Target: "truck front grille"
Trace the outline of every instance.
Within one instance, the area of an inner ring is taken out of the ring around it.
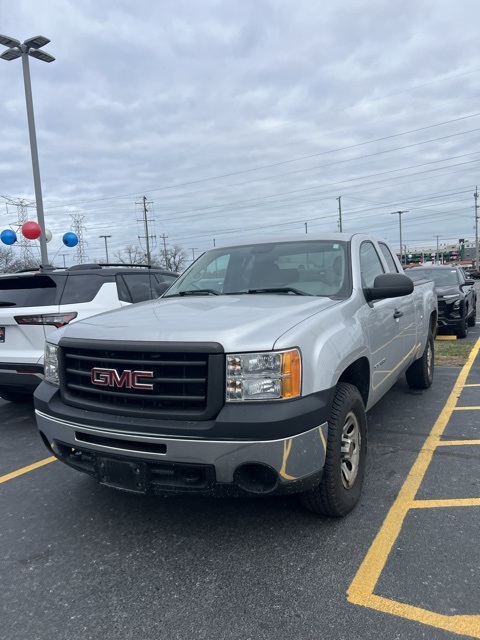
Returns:
[[[62,394],[65,402],[90,409],[123,415],[141,415],[147,417],[208,419],[217,411],[223,402],[224,378],[224,359],[217,348],[209,353],[207,345],[188,350],[172,350],[172,345],[149,344],[149,348],[134,347],[130,344],[126,349],[104,347],[88,348],[65,346],[61,344]]]

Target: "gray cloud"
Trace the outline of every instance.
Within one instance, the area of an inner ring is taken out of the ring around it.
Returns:
[[[386,0],[359,0],[345,4],[252,0],[237,2],[178,0],[157,3],[147,0],[73,3],[65,0],[18,0],[15,4],[0,0],[0,31],[20,39],[41,33],[52,39],[46,48],[57,60],[49,65],[30,60],[47,228],[55,233],[48,252],[63,250],[60,236],[72,226],[71,213],[83,214],[88,255],[94,259],[103,256],[102,233],[111,233],[112,251],[142,236],[138,201],[144,194],[148,196],[155,235],[166,234],[169,242],[201,250],[244,234],[303,233],[305,221],[311,234],[337,229],[337,196],[342,195],[344,229],[379,233],[398,246],[398,219],[389,212],[409,208],[404,218],[404,240],[410,247],[434,243],[437,233],[448,243],[459,237],[474,237],[473,191],[478,181],[478,53],[474,0],[454,4],[446,0],[404,1],[400,6]],[[0,194],[34,201],[34,194],[20,61],[0,62]],[[0,203],[0,229],[11,222],[13,208],[7,213]]]

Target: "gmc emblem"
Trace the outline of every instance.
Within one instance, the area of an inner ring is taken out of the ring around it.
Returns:
[[[91,383],[98,386],[113,387],[123,387],[131,389],[153,390],[153,384],[138,382],[142,378],[153,378],[154,373],[151,371],[139,371],[125,370],[120,374],[114,369],[94,367],[91,371]]]

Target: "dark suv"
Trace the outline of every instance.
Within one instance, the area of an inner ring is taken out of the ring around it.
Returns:
[[[12,401],[20,401],[31,397],[33,391],[43,378],[43,355],[45,338],[57,328],[93,315],[139,302],[158,298],[177,278],[178,274],[145,265],[109,265],[88,264],[62,269],[47,268],[42,270],[0,275],[0,398]]]
[[[453,328],[458,338],[466,338],[468,331],[468,326],[475,326],[476,320],[476,307],[477,297],[474,280],[466,278],[464,270],[460,267],[440,265],[436,266],[412,267],[405,273],[413,279],[425,279],[434,280],[436,287],[438,299],[438,328]]]

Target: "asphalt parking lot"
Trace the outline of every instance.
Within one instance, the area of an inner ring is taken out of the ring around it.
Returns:
[[[346,639],[350,640],[480,638],[480,471],[480,327],[478,323],[467,338],[475,343],[472,360],[464,368],[436,367],[434,387],[424,392],[411,391],[402,380],[369,412],[369,447],[367,477],[362,501],[348,517],[340,520],[324,519],[302,510],[295,497],[252,499],[162,498],[134,496],[107,488],[49,458],[36,430],[32,406],[16,406],[0,400],[0,490],[2,509],[0,540],[2,588],[0,637],[8,640],[165,638],[170,639]]]

